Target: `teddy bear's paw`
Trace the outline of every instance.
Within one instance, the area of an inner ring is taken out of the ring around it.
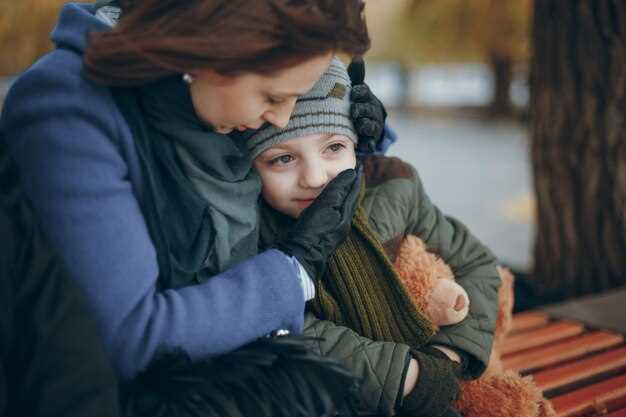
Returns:
[[[522,377],[513,371],[505,371],[504,373],[482,377],[476,380],[463,382],[460,395],[455,406],[464,417],[543,417],[541,411],[544,400],[542,394],[530,377]],[[546,413],[545,417],[552,416]]]

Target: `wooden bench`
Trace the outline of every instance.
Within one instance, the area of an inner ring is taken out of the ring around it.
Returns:
[[[616,417],[626,417],[626,344],[624,334],[618,331],[594,327],[577,320],[558,318],[547,312],[538,310],[514,315],[512,331],[501,346],[504,366],[518,371],[525,375],[531,375],[546,397],[551,403],[559,417],[595,416]],[[623,319],[626,326],[626,301],[618,307],[623,309]]]

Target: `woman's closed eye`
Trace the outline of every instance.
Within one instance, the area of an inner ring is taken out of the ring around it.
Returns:
[[[276,105],[280,104],[284,102],[284,99],[280,97],[270,95],[266,97],[266,101],[270,104],[272,105]]]

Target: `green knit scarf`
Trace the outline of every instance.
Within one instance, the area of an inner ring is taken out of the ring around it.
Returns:
[[[425,344],[434,333],[434,326],[419,310],[409,297],[395,269],[381,244],[369,226],[366,213],[360,203],[353,218],[352,229],[347,239],[329,260],[327,272],[316,286],[316,296],[311,304],[311,308],[318,318],[332,321],[337,324],[349,327],[361,335],[374,340],[405,343],[412,347],[419,347]]]
[[[422,347],[435,332],[434,327],[411,300],[395,269],[380,242],[370,227],[362,202],[365,191],[365,181],[361,186],[358,205],[353,218],[351,231],[346,240],[329,260],[327,271],[316,286],[316,297],[307,305],[318,318],[327,320],[352,329],[362,336],[379,341],[389,341],[407,344],[414,348]],[[276,224],[276,215],[274,214],[274,224]]]

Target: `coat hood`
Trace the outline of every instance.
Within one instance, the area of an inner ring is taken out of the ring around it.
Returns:
[[[50,36],[50,38],[57,48],[63,48],[73,50],[81,55],[87,47],[88,34],[93,31],[99,31],[110,30],[110,26],[95,16],[95,6],[91,4],[68,3],[62,7],[58,21]]]

